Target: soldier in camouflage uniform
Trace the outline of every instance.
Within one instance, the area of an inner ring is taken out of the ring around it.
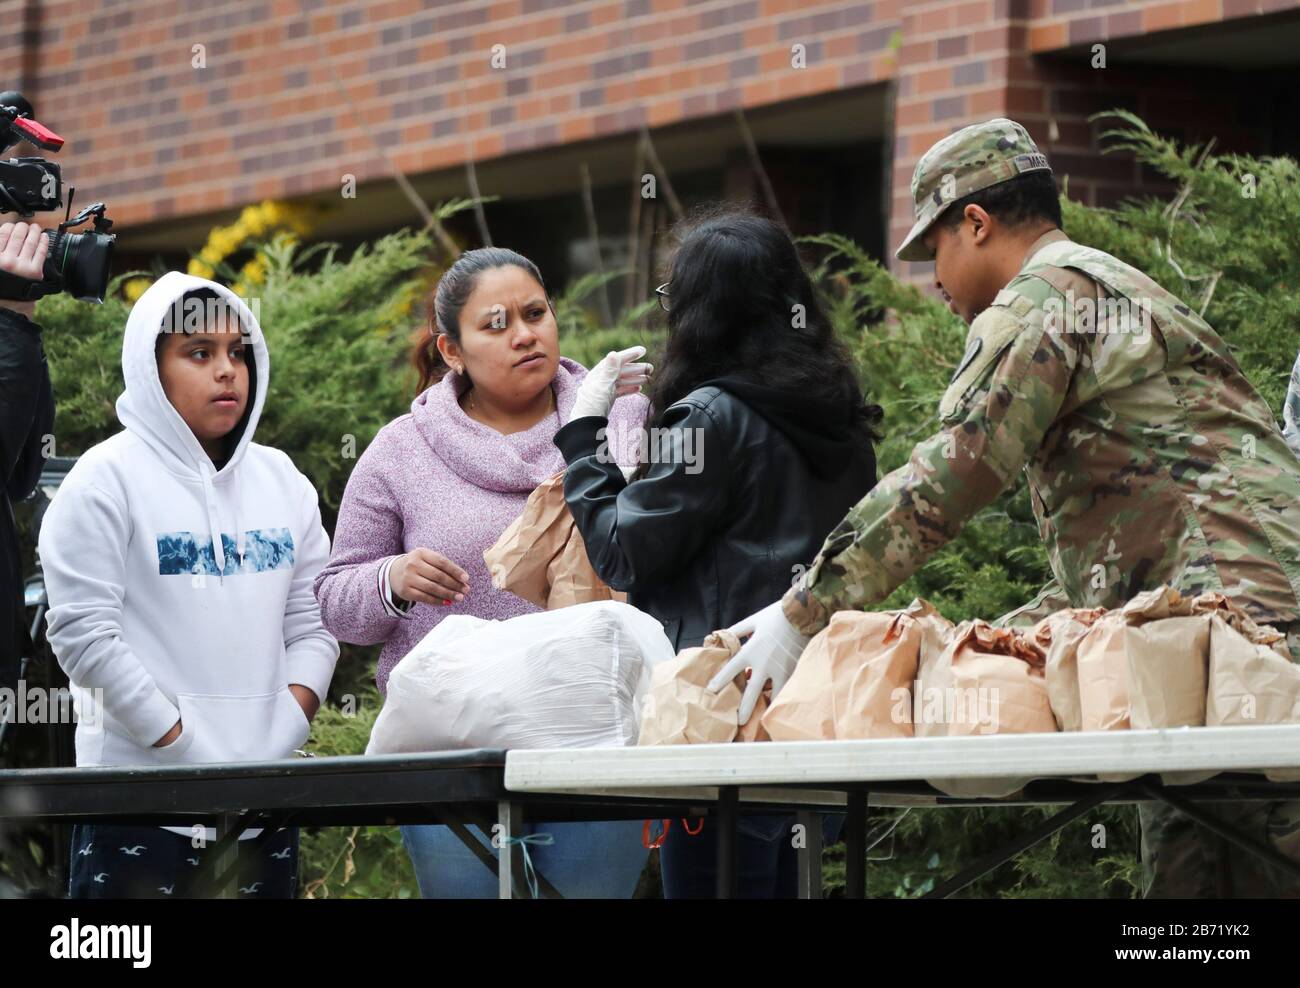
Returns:
[[[936,281],[953,309],[971,323],[966,351],[939,406],[940,432],[915,446],[908,463],[882,480],[830,534],[809,570],[781,602],[782,614],[795,631],[811,637],[840,609],[864,609],[882,601],[1024,471],[1055,580],[1035,600],[1004,620],[1023,625],[1058,607],[1118,607],[1137,593],[1167,583],[1187,594],[1221,590],[1259,620],[1290,633],[1290,645],[1300,659],[1300,468],[1269,408],[1246,379],[1223,341],[1196,313],[1141,272],[1111,256],[1071,241],[1063,232],[1049,165],[1020,124],[999,119],[965,128],[937,143],[916,165],[912,186],[917,221],[896,256],[905,260],[936,260]],[[1140,806],[1147,896],[1298,895],[1297,884],[1159,803]],[[1296,803],[1238,804],[1206,804],[1206,809],[1300,860],[1300,815]],[[1040,209],[1026,211],[1021,191],[1034,188]],[[746,646],[759,661],[763,648],[757,633]],[[778,627],[766,636],[777,641],[788,629]]]

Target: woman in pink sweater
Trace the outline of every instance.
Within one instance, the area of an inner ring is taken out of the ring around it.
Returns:
[[[508,619],[540,608],[492,585],[482,554],[520,513],[531,490],[566,466],[552,437],[568,419],[586,368],[559,354],[557,323],[538,268],[529,260],[505,248],[487,248],[466,252],[441,278],[434,299],[430,334],[413,356],[420,375],[419,393],[407,413],[382,428],[354,467],[341,504],[330,560],[314,584],[325,627],[340,640],[361,645],[383,643],[375,680],[384,694],[392,667],[444,617],[458,612],[488,619]],[[539,824],[554,843],[531,845],[530,854],[539,871],[566,897],[630,897],[646,860],[638,822]],[[424,898],[494,898],[497,878],[445,826],[410,826],[401,828]],[[633,435],[644,419],[647,399],[638,394],[616,400],[610,419],[613,435]]]

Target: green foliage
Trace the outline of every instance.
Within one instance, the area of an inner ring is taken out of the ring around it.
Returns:
[[[1075,203],[1065,203],[1065,229],[1075,239],[1109,252],[1139,267],[1201,314],[1231,346],[1244,371],[1279,416],[1292,364],[1300,342],[1300,202],[1300,167],[1293,158],[1214,154],[1212,146],[1185,147],[1156,134],[1130,112],[1117,111],[1099,116],[1119,124],[1104,133],[1113,139],[1112,150],[1132,152],[1139,161],[1177,186],[1178,192],[1169,202],[1154,197],[1126,203],[1116,210],[1090,209]]]
[[[869,897],[918,898],[982,857],[1020,836],[1062,809],[1058,806],[1010,807],[985,806],[969,808],[920,808],[871,811],[869,841],[880,840],[868,853],[867,885]],[[954,894],[959,898],[1130,898],[1138,887],[1138,864],[1133,851],[1137,844],[1136,816],[1129,807],[1104,807],[1060,830],[1054,835]],[[826,871],[827,889],[833,895],[843,884],[842,845],[836,849],[834,868]]]
[[[119,430],[113,406],[123,389],[121,365],[122,338],[130,308],[120,297],[121,283],[140,273],[132,272],[112,279],[103,305],[89,305],[62,294],[48,296],[38,302],[34,319],[42,325],[44,342],[56,404],[55,435],[55,454],[61,456],[77,455]]]
[[[664,341],[664,330],[651,324],[650,319],[658,311],[658,302],[654,298],[623,310],[612,326],[601,326],[591,309],[591,299],[602,286],[624,276],[627,272],[615,270],[603,274],[591,273],[574,280],[554,300],[561,353],[589,368],[610,352],[641,344],[651,353]]]

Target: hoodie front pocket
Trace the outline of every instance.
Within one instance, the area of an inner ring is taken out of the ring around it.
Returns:
[[[311,727],[287,685],[272,693],[247,696],[222,696],[191,694],[177,694],[184,731],[193,730],[193,740],[186,762],[236,762],[270,760],[289,757],[293,750],[305,742]]]
[[[163,747],[144,745],[106,725],[102,726],[102,746],[100,754],[95,764],[112,765],[148,765],[181,763],[188,760],[186,756],[194,738],[191,727],[182,714],[181,733],[169,744]]]

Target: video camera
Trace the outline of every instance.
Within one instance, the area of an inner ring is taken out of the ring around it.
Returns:
[[[50,240],[42,280],[34,282],[0,271],[0,299],[30,301],[65,290],[80,300],[103,302],[116,237],[108,232],[113,222],[105,217],[106,207],[102,202],[93,203],[71,218],[73,187],[69,192],[66,220],[54,231],[43,231]],[[62,205],[62,179],[59,165],[38,157],[22,157],[0,161],[0,212],[16,212],[25,219],[38,212],[55,210]],[[0,92],[0,153],[23,140],[45,150],[58,151],[64,143],[62,138],[32,118],[32,106],[17,91]],[[93,232],[67,233],[69,229],[80,225],[93,217]]]

